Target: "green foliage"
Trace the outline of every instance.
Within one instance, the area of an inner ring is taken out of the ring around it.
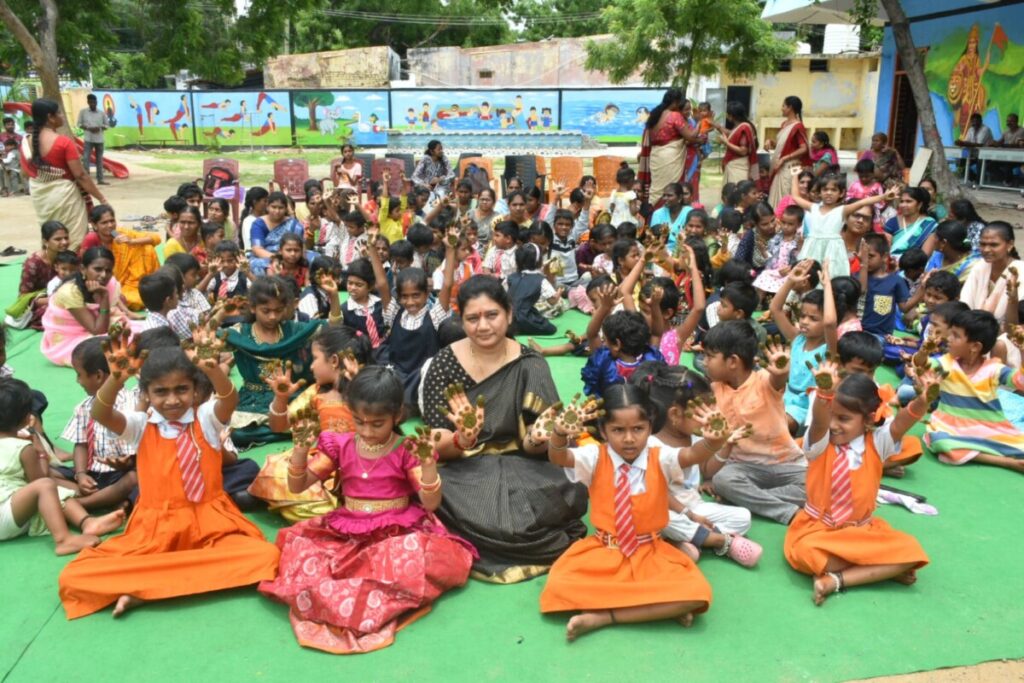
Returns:
[[[537,41],[549,38],[583,37],[607,33],[608,27],[604,17],[590,18],[591,14],[602,9],[611,3],[589,0],[518,0],[511,11],[512,15],[523,27],[519,34],[524,40]]]
[[[118,43],[116,37],[109,27],[117,24],[110,0],[59,0],[57,4],[59,11],[59,17],[56,34],[61,75],[76,80],[86,80],[90,73],[90,61],[94,56],[104,54]],[[4,30],[0,31],[0,64],[6,65],[8,75],[24,76],[35,69],[22,46],[0,22]],[[39,41],[38,25],[43,15],[39,0],[7,0],[7,4],[34,37]]]
[[[669,83],[685,89],[693,76],[711,76],[723,69],[731,75],[746,76],[775,72],[777,61],[790,57],[793,43],[775,37],[772,26],[760,18],[761,6],[754,0],[614,0],[602,13],[614,38],[610,41],[588,43],[586,68],[606,72],[614,83],[622,83],[639,70],[643,83],[650,85]]]

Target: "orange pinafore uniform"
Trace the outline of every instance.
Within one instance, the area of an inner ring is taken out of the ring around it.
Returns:
[[[809,463],[806,480],[807,504],[797,514],[787,531],[784,543],[784,554],[791,566],[802,573],[818,576],[824,573],[830,555],[855,565],[873,565],[915,562],[918,568],[925,566],[929,560],[919,542],[911,535],[895,530],[885,521],[872,515],[882,475],[883,462],[875,447],[873,439],[869,433],[865,438],[865,450],[862,464],[858,469],[849,471],[852,493],[853,512],[846,524],[838,528],[831,524],[831,508],[833,463],[839,454],[835,446],[830,443],[823,454]]]
[[[710,585],[692,560],[673,546],[656,536],[668,523],[668,487],[659,462],[659,448],[651,446],[648,450],[648,462],[645,479],[646,492],[630,497],[636,535],[651,537],[647,542],[641,542],[632,556],[628,557],[613,543],[606,544],[598,535],[591,535],[574,543],[553,565],[540,599],[541,611],[545,613],[558,611],[608,609],[686,601],[700,601],[705,604],[696,613],[705,612],[710,605],[712,593]],[[615,468],[606,446],[602,445],[589,490],[591,501],[591,522],[607,539],[615,539]]]
[[[176,439],[162,437],[156,424],[147,423],[138,448],[137,465],[140,495],[124,533],[82,552],[64,568],[59,578],[59,594],[69,619],[85,616],[114,603],[122,595],[130,595],[148,601],[249,585],[275,578],[279,555],[277,547],[266,541],[257,527],[242,515],[222,488],[222,452],[208,444],[197,420],[188,426],[200,453],[200,467],[205,489],[201,500],[193,503],[187,499],[177,457]]]

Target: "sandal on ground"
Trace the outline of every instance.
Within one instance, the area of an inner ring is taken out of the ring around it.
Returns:
[[[719,554],[727,556],[742,566],[752,568],[756,566],[763,552],[762,546],[755,542],[742,536],[733,534],[726,534],[728,541]]]
[[[27,253],[26,250],[20,249],[13,246],[9,246],[0,252],[0,256],[5,257],[10,256],[23,255]]]

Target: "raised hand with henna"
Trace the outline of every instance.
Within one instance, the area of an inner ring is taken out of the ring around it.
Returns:
[[[214,318],[201,321],[198,325],[194,324],[190,325],[192,333],[191,343],[181,345],[192,362],[201,368],[206,368],[210,369],[218,366],[221,354],[226,348],[226,332],[220,332]]]
[[[550,406],[540,414],[531,427],[527,437],[527,442],[535,446],[541,444],[547,443],[550,439],[555,427],[555,422],[563,406],[562,402],[556,402]]]
[[[287,398],[304,388],[307,380],[301,379],[293,382],[293,366],[291,360],[284,363],[277,362],[270,372],[263,376],[264,383],[273,391],[275,395]]]
[[[471,448],[476,445],[477,440],[484,423],[484,408],[485,400],[482,395],[478,396],[475,403],[471,403],[466,394],[464,386],[460,383],[455,383],[445,388],[445,395],[449,408],[449,413],[445,418],[455,426],[459,444],[463,449]]]
[[[315,408],[309,405],[291,415],[289,419],[291,428],[293,445],[298,448],[313,449],[317,444],[320,432],[320,423],[319,416]]]
[[[594,420],[603,415],[603,400],[590,397],[582,398],[580,394],[576,394],[570,403],[566,405],[556,418],[553,427],[553,432],[571,439],[576,437],[583,432],[586,423]]]
[[[130,377],[137,375],[149,351],[138,352],[137,341],[131,339],[131,330],[117,322],[109,330],[108,339],[102,342],[101,346],[111,374],[117,382],[124,383]]]
[[[766,369],[772,374],[777,375],[788,373],[790,360],[790,351],[785,341],[782,337],[776,335],[767,337],[766,343],[763,347],[763,351],[767,360],[767,365]]]
[[[817,366],[812,365],[810,361],[806,362],[808,369],[812,371],[816,386],[821,392],[830,393],[834,392],[841,379],[843,374],[839,366],[833,358],[830,353],[826,353],[824,357],[818,360]]]
[[[438,444],[441,439],[441,434],[425,426],[418,426],[415,430],[415,436],[410,436],[405,439],[404,444],[405,448],[418,458],[423,465],[436,462],[437,458],[436,454]]]

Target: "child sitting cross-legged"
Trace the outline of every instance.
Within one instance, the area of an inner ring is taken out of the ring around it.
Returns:
[[[873,515],[885,461],[900,452],[900,441],[917,420],[924,416],[930,400],[938,394],[940,376],[933,370],[922,371],[919,376],[919,392],[917,398],[894,418],[879,424],[876,414],[881,402],[875,382],[864,374],[853,374],[840,381],[838,366],[827,358],[814,369],[817,390],[804,452],[811,463],[807,471],[807,501],[787,531],[784,548],[786,559],[794,569],[814,577],[813,600],[819,606],[831,595],[847,588],[891,579],[907,585],[915,583],[917,570],[929,562],[918,541],[909,535],[892,529],[887,522]]]
[[[705,439],[690,447],[668,448],[650,441],[654,412],[642,390],[632,384],[610,386],[601,403],[590,398],[581,404],[575,401],[549,420],[541,418],[537,423],[552,423],[548,449],[549,461],[563,468],[568,480],[588,485],[591,504],[591,518],[597,533],[574,543],[553,565],[539,602],[542,612],[579,611],[567,623],[566,636],[569,642],[589,632],[609,625],[671,619],[689,627],[695,614],[706,611],[711,603],[711,587],[690,557],[658,536],[669,523],[670,495],[669,482],[683,476],[683,470],[708,460],[722,447],[733,430],[722,415],[712,407],[694,402],[689,405]],[[600,434],[606,443],[569,449],[570,440],[580,435],[585,422],[598,417]]]
[[[719,408],[732,424],[750,424],[753,429],[751,436],[729,445],[719,457],[708,462],[706,472],[717,495],[756,514],[783,524],[789,524],[805,501],[806,459],[789,432],[783,397],[788,382],[790,365],[788,351],[778,338],[764,348],[767,360],[764,369],[755,369],[758,346],[756,337],[748,322],[735,320],[720,323],[710,330],[703,340],[706,369]]]
[[[362,369],[349,383],[344,394],[354,420],[355,433],[320,432],[320,418],[309,408],[296,414],[292,426],[294,446],[287,470],[289,490],[295,494],[333,478],[339,483],[343,506],[280,531],[276,542],[281,551],[281,568],[276,578],[265,580],[259,586],[260,593],[286,604],[294,632],[301,645],[338,654],[369,652],[391,645],[398,630],[426,612],[441,593],[464,584],[477,553],[471,544],[448,531],[434,513],[442,501],[442,480],[437,467],[436,440],[429,429],[421,428],[416,438],[402,439],[400,429],[406,397],[402,379],[388,368],[376,366]],[[470,403],[461,387],[448,387],[450,419],[464,443],[474,443],[484,423],[484,408]],[[314,446],[319,450],[314,459],[309,457]]]
[[[45,461],[39,456],[46,451],[37,431],[29,442],[19,437],[18,433],[27,428],[34,428],[37,419],[32,415],[33,395],[27,384],[17,379],[5,378],[0,380],[0,511],[0,541],[9,540],[25,534],[39,536],[49,533],[53,536],[57,556],[73,554],[100,543],[99,536],[112,532],[121,526],[126,513],[120,510],[93,519],[76,498],[74,489],[59,487],[54,480],[46,476]],[[72,534],[68,528],[72,524],[82,530],[82,535]]]
[[[276,576],[278,549],[266,542],[258,528],[240,513],[222,488],[220,438],[238,402],[238,393],[216,361],[224,343],[217,337],[215,325],[196,328],[189,357],[179,348],[157,348],[143,360],[133,351],[128,334],[112,328],[106,354],[111,374],[97,392],[91,410],[93,418],[136,450],[140,496],[125,533],[83,553],[65,567],[60,576],[60,597],[69,619],[85,616],[114,603],[114,617],[146,601],[245,586]],[[136,374],[150,411],[120,411],[113,407],[118,393],[129,377]],[[201,371],[213,384],[214,398],[197,405],[197,376]]]
[[[134,469],[135,451],[92,418],[91,409],[96,393],[111,374],[102,346],[107,337],[93,337],[82,342],[73,350],[71,361],[78,383],[88,396],[75,407],[72,417],[61,436],[73,444],[73,467],[55,467],[59,475],[77,484],[79,501],[86,510],[108,508],[125,502],[138,482]],[[119,391],[115,405],[122,410],[134,410],[130,395]]]
[[[751,513],[745,508],[704,501],[699,494],[701,479],[700,467],[695,465],[682,469],[681,475],[668,482],[670,493],[669,522],[661,535],[696,560],[701,556],[698,548],[712,549],[717,556],[727,556],[743,566],[754,567],[763,553],[760,545],[743,537],[751,528]],[[686,368],[651,361],[640,366],[628,382],[645,389],[654,410],[653,431],[649,444],[665,448],[694,448],[702,441],[701,426],[688,412],[693,401],[711,401],[713,397],[710,387],[703,377]]]
[[[989,355],[999,335],[999,324],[993,315],[985,311],[972,310],[956,314],[949,323],[946,354],[935,360],[927,358],[924,350],[915,354],[914,362],[908,365],[908,374],[914,375],[914,368],[936,367],[947,373],[942,380],[938,406],[933,413],[925,434],[925,443],[947,464],[960,465],[973,462],[1001,467],[1024,473],[1024,435],[1006,418],[998,397],[998,388],[1005,387],[1020,393],[1024,392],[1024,370],[1007,366]],[[1010,341],[1018,348],[1024,348],[1024,327],[1016,326],[1008,334]]]

